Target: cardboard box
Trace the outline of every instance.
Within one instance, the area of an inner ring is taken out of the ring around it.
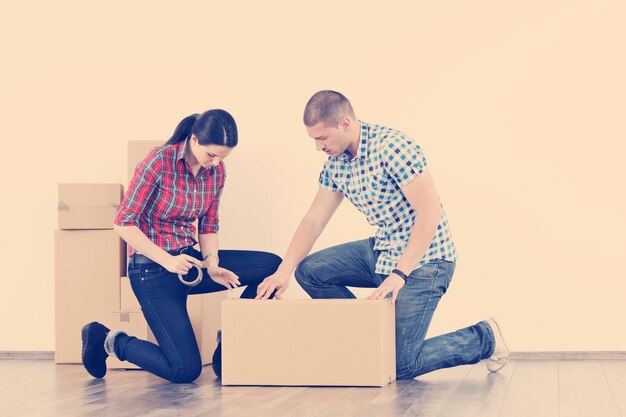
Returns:
[[[192,295],[188,296],[187,308],[199,348],[203,365],[210,364],[217,344],[216,337],[217,332],[220,328],[221,302],[227,298],[227,292],[223,291],[217,293]],[[140,311],[138,312],[123,311],[104,313],[100,320],[104,325],[112,329],[119,329],[124,331],[128,334],[153,343],[158,344],[143,315]],[[107,358],[107,369],[139,369],[136,365],[126,361],[121,361],[114,358]],[[131,295],[135,297],[129,283],[127,289],[131,291]],[[122,282],[129,280],[124,277]]]
[[[395,349],[395,310],[389,299],[381,300],[336,299],[330,300],[248,300],[237,299],[224,301],[222,305],[222,385],[366,386],[384,386],[395,380],[396,372]]]
[[[120,283],[120,311],[127,312],[142,312],[141,307],[133,291],[128,277],[122,277]]]
[[[123,195],[122,184],[77,184],[59,183],[58,188],[58,215],[59,229],[63,230],[98,229],[112,229],[117,210]]]
[[[81,329],[84,324],[96,320],[106,311],[120,310],[120,277],[125,275],[126,261],[126,243],[112,230],[86,230],[66,231],[56,230],[55,236],[55,363],[81,363]]]
[[[129,184],[139,163],[143,161],[150,151],[156,147],[164,145],[165,141],[128,141],[127,154],[127,184]]]
[[[221,329],[221,303],[228,298],[228,291],[222,291],[220,292],[207,294],[195,295],[190,296],[191,299],[198,298],[201,300],[200,307],[201,314],[192,314],[190,309],[190,315],[203,360],[203,364],[208,364],[212,363],[212,357],[217,345],[216,336],[217,338],[217,331]],[[197,321],[196,317],[201,317],[201,321]]]

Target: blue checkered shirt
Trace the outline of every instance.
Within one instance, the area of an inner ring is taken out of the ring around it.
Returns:
[[[356,156],[352,157],[347,151],[338,157],[329,157],[324,166],[319,178],[320,187],[335,192],[342,192],[366,217],[370,224],[377,227],[375,249],[381,251],[377,261],[375,273],[389,275],[399,259],[407,245],[416,216],[410,204],[399,188],[408,184],[426,168],[427,164],[420,146],[402,132],[387,127],[361,122],[360,144]],[[435,259],[443,259],[456,262],[456,251],[445,212],[442,205],[442,216],[429,248],[419,261],[418,268]]]

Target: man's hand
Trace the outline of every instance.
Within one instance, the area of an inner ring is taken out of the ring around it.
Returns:
[[[281,299],[281,296],[287,288],[289,284],[290,275],[282,274],[277,272],[263,280],[261,284],[257,288],[257,295],[254,299],[268,299],[275,290],[276,292],[274,295],[275,299]]]
[[[236,274],[229,270],[217,266],[207,267],[207,272],[213,281],[222,285],[229,289],[237,288],[240,284],[239,278]]]
[[[404,279],[399,276],[395,274],[390,274],[381,284],[367,299],[372,299],[372,300],[385,298],[389,293],[392,293],[392,299],[391,303],[394,304],[398,294],[401,289],[405,284]]]

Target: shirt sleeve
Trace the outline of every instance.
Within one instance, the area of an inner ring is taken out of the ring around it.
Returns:
[[[198,219],[198,234],[214,234],[219,232],[219,204],[226,178],[226,171],[223,162],[218,166],[217,171],[215,185],[217,189],[209,205],[209,207],[206,213]]]
[[[383,147],[382,156],[382,161],[384,169],[393,180],[401,186],[405,186],[424,171],[427,165],[426,158],[422,152],[421,147],[410,139],[403,135],[398,135],[386,139]]]
[[[318,181],[321,188],[324,189],[335,192],[340,192],[340,190],[335,183],[332,178],[332,171],[335,167],[335,165],[329,158],[325,163],[323,168],[319,176],[319,180]]]
[[[148,201],[157,188],[161,180],[163,168],[163,161],[158,148],[154,148],[148,155],[139,165],[136,170],[125,195],[119,207],[114,223],[119,226],[138,226],[138,221],[145,209]]]

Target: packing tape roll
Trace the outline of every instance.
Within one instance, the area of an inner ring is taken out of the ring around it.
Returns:
[[[194,286],[198,284],[202,281],[203,277],[203,273],[201,268],[199,266],[195,265],[193,266],[198,270],[198,274],[195,280],[191,281],[189,281],[185,280],[183,275],[179,274],[178,273],[178,277],[181,283],[188,286]]]

